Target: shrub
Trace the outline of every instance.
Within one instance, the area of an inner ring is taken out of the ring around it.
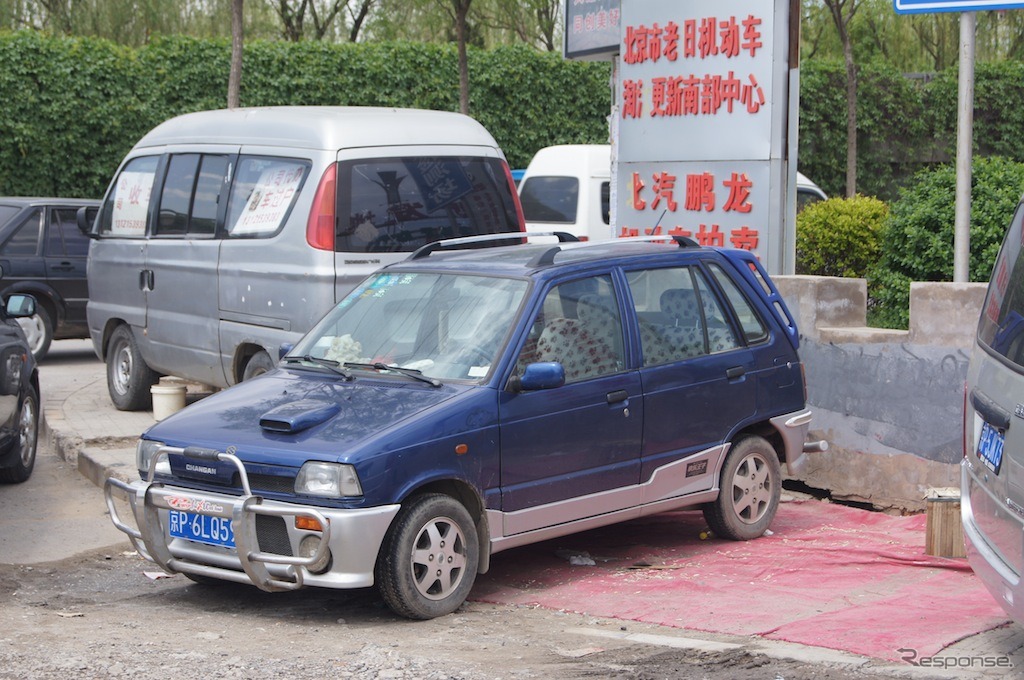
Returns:
[[[796,234],[796,273],[801,274],[844,277],[865,277],[870,267],[877,262],[879,251],[879,236],[882,225],[888,213],[888,206],[877,198],[857,196],[849,199],[835,198],[811,204],[801,212],[797,219]]]
[[[907,329],[909,321],[909,285],[911,281],[952,281],[956,172],[953,164],[922,171],[891,206],[890,213],[881,233],[881,259],[869,277],[869,320],[876,326]],[[976,159],[973,166],[971,196],[969,279],[973,281],[987,281],[1008,223],[1024,189],[1024,164],[998,157]]]

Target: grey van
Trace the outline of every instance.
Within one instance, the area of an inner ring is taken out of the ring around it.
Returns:
[[[281,344],[297,341],[330,307],[370,273],[435,239],[524,231],[522,213],[508,165],[494,138],[472,118],[448,112],[357,107],[271,107],[200,112],[171,119],[144,136],[126,157],[109,188],[90,236],[88,325],[95,351],[107,364],[108,391],[117,409],[136,410],[150,406],[150,386],[161,373],[224,388],[273,368]]]
[[[1024,583],[1020,580],[1024,569],[1024,251],[1022,247],[1024,208],[1023,202],[1017,209],[996,260],[983,307],[967,376],[964,422],[964,456],[961,473],[961,509],[967,556],[971,567],[1008,614],[1024,625]]]

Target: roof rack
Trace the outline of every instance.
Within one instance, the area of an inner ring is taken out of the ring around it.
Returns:
[[[431,242],[414,251],[406,260],[410,261],[425,258],[437,250],[452,249],[458,246],[498,241],[546,236],[555,236],[560,243],[580,241],[577,237],[567,232],[553,231],[555,232],[507,232],[449,239]]]
[[[667,235],[662,235],[635,237],[621,237],[605,240],[581,242],[573,249],[580,249],[592,247],[606,246],[625,243],[646,242],[654,242],[672,240],[681,248],[700,247],[699,243],[688,237],[679,235]],[[554,245],[531,260],[529,264],[532,267],[544,266],[553,264],[555,256],[563,250],[560,245]]]

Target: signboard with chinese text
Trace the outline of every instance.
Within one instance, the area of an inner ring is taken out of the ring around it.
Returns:
[[[563,34],[563,56],[569,59],[596,59],[607,58],[619,52],[620,32],[620,0],[565,0],[564,12],[565,22]]]
[[[948,12],[967,12],[1006,9],[1019,9],[1024,8],[1024,1],[1002,0],[894,0],[894,7],[896,12],[902,14]]]
[[[267,233],[275,231],[281,223],[304,176],[305,166],[294,164],[290,166],[278,165],[267,168],[262,173],[252,191],[244,208],[230,231],[233,235]]]
[[[624,0],[621,53],[616,86],[616,228],[618,235],[675,234],[689,236],[701,244],[748,249],[757,253],[771,273],[783,272],[786,248],[792,248],[792,227],[787,228],[789,171],[786,164],[790,82],[788,62],[789,0],[705,0],[683,3],[666,0]]]
[[[155,173],[151,172],[128,172],[121,172],[114,192],[112,218],[110,235],[115,236],[143,236],[145,233],[151,193],[154,181]]]

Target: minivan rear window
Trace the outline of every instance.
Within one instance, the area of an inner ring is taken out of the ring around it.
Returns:
[[[1024,372],[1024,251],[1022,247],[1022,222],[1024,218],[1024,208],[1018,207],[996,260],[979,324],[978,335],[979,341],[1014,365]]]
[[[526,179],[521,188],[520,197],[526,222],[575,223],[577,219],[577,209],[579,189],[579,180],[574,177],[548,176],[534,176]]]
[[[477,235],[520,231],[518,214],[503,162],[496,158],[472,157],[416,157],[363,159],[339,162],[337,189],[338,212],[336,250],[340,252],[409,252],[435,240]]]

